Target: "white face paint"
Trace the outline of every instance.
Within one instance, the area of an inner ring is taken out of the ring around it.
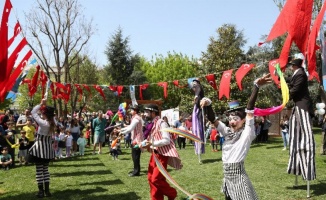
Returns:
[[[229,119],[229,124],[231,128],[235,131],[236,131],[240,128],[242,127],[244,120],[240,120],[242,119],[238,116],[234,115],[230,115],[228,119]]]
[[[145,110],[144,112],[144,116],[148,118],[150,118],[151,117],[150,112],[151,111]]]

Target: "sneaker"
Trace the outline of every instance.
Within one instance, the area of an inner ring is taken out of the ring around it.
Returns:
[[[284,151],[288,149],[286,147],[281,150]]]
[[[95,155],[95,152],[92,152],[92,155]]]
[[[102,152],[100,151],[98,151],[98,154],[102,154]]]
[[[9,166],[8,167],[7,165],[6,170],[9,170]]]

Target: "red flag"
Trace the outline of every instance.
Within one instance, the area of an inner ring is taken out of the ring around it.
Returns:
[[[179,81],[178,80],[174,80],[173,83],[176,87],[180,88],[184,88],[188,86],[188,84],[181,86],[179,85]]]
[[[168,94],[167,93],[167,89],[168,83],[166,82],[159,82],[158,84],[157,82],[158,86],[163,87],[164,93],[164,98],[167,98]]]
[[[90,89],[88,85],[84,84],[83,83],[83,87],[88,91],[88,94],[91,98],[92,96],[92,94]]]
[[[39,76],[40,66],[37,66],[36,69],[36,71],[32,79],[29,90],[29,96],[31,97],[35,94],[37,90],[37,85],[38,87],[37,83]]]
[[[77,84],[74,84],[74,85],[77,90],[79,94],[78,102],[80,102],[82,98],[83,92],[82,88],[81,90],[81,85]]]
[[[120,95],[121,94],[123,90],[123,86],[117,86],[117,92],[119,97]]]
[[[219,91],[219,99],[221,99],[224,95],[228,100],[230,96],[230,83],[232,75],[232,73],[233,69],[225,71],[224,71],[220,82]]]
[[[0,42],[1,46],[0,51],[0,67],[1,71],[0,76],[0,83],[8,82],[7,81],[9,77],[7,75],[9,70],[7,68],[8,48],[8,21],[12,6],[10,0],[6,0],[3,11],[0,29]],[[11,72],[10,70],[9,74]]]
[[[316,50],[320,49],[319,48],[316,44],[316,40],[324,15],[326,8],[326,1],[324,1],[323,7],[317,16],[314,22],[313,26],[309,35],[308,43],[307,56],[308,67],[308,71],[310,75],[315,72],[316,74]],[[318,79],[316,80],[319,80],[319,78],[317,75]],[[325,33],[321,33],[319,34],[323,34]]]
[[[11,54],[7,62],[7,72],[6,76],[10,76],[10,74],[13,68],[17,58],[18,58],[19,53],[25,46],[26,44],[27,46],[27,42],[26,38],[23,38]]]
[[[254,66],[254,64],[242,64],[238,70],[236,71],[235,75],[237,83],[238,86],[241,91],[242,89],[242,83],[241,83],[243,78]]]
[[[142,90],[146,90],[149,85],[150,84],[143,84],[139,86],[139,96],[141,100],[143,100],[142,91]]]
[[[10,75],[9,80],[8,80],[2,85],[2,89],[0,93],[0,101],[3,101],[5,97],[7,91],[9,91],[13,86],[16,81],[16,80],[19,76],[23,70],[32,54],[32,52],[33,51],[29,50],[22,60],[14,70],[12,74]],[[6,89],[11,88],[8,90]],[[1,72],[0,74],[2,74]]]
[[[278,77],[275,73],[275,66],[278,62],[279,61],[278,59],[274,59],[274,60],[269,61],[269,71],[271,75],[271,77],[276,85],[279,87],[280,87],[280,80],[279,82]]]
[[[97,85],[93,85],[93,86],[100,94],[103,98],[105,100],[106,99],[103,91],[101,87],[102,86]]]
[[[114,92],[117,91],[117,86],[113,86],[111,85],[107,87],[109,88],[109,89]]]
[[[52,82],[50,86],[50,88],[52,93],[52,97],[53,101],[55,99],[57,99],[57,94],[56,96],[54,85],[56,85]]]
[[[208,83],[212,86],[214,90],[217,90],[217,87],[215,79],[215,75],[214,74],[210,74],[205,76]]]
[[[42,100],[44,98],[45,90],[46,89],[45,86],[47,82],[47,76],[46,75],[42,70],[40,74],[40,78],[42,89]]]
[[[12,44],[16,36],[20,33],[21,29],[20,23],[18,22],[17,22],[14,28],[14,34],[8,41],[8,47]]]
[[[266,40],[266,41],[270,41],[282,35],[287,32],[288,32],[287,38],[281,52],[279,60],[281,68],[283,68],[286,66],[288,59],[289,49],[291,46],[293,40],[303,54],[305,54],[308,42],[308,38],[310,30],[311,18],[312,14],[313,0],[288,0],[284,6],[279,16]]]
[[[30,79],[26,79],[26,78],[22,80],[21,85],[23,84],[27,84],[31,83],[31,80]]]
[[[310,81],[315,78],[320,84],[320,81],[318,73],[315,71],[313,71],[310,73],[309,74],[308,80]]]

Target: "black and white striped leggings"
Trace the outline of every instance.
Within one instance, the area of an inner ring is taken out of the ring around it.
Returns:
[[[36,166],[36,180],[38,184],[42,184],[46,182],[50,182],[50,174],[48,170],[49,163],[37,163]]]

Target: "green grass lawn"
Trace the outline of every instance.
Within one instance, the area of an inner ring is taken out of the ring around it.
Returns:
[[[53,197],[47,199],[86,199],[116,199],[120,200],[149,199],[149,189],[146,172],[150,154],[146,152],[142,154],[141,161],[141,176],[137,177],[128,177],[128,173],[132,168],[132,163],[130,149],[122,149],[124,154],[120,156],[118,161],[112,160],[108,153],[108,148],[106,145],[104,154],[98,155],[91,155],[89,149],[84,157],[73,157],[69,159],[62,159],[54,162],[50,165],[51,181],[50,187]],[[253,184],[260,199],[272,200],[279,199],[285,200],[298,199],[306,199],[306,182],[299,177],[299,185],[298,189],[293,189],[294,180],[294,176],[286,173],[288,158],[288,151],[282,151],[283,146],[281,137],[270,138],[270,142],[266,144],[252,144],[249,154],[245,162],[246,170]],[[209,145],[206,146],[207,153],[202,156],[203,160],[203,164],[199,165],[192,146],[188,144],[185,150],[179,151],[184,166],[182,170],[177,171],[170,168],[168,170],[172,177],[186,190],[191,193],[202,193],[212,197],[214,199],[225,199],[220,190],[223,175],[222,170],[221,152],[212,152]],[[5,200],[21,200],[36,199],[37,185],[35,179],[35,166],[23,166],[6,171],[0,171],[0,199]],[[320,143],[320,130],[315,130],[315,137],[317,146],[316,155],[317,180],[311,181],[311,199],[326,199],[326,156],[319,155]],[[187,196],[178,190],[178,199],[183,199]]]

